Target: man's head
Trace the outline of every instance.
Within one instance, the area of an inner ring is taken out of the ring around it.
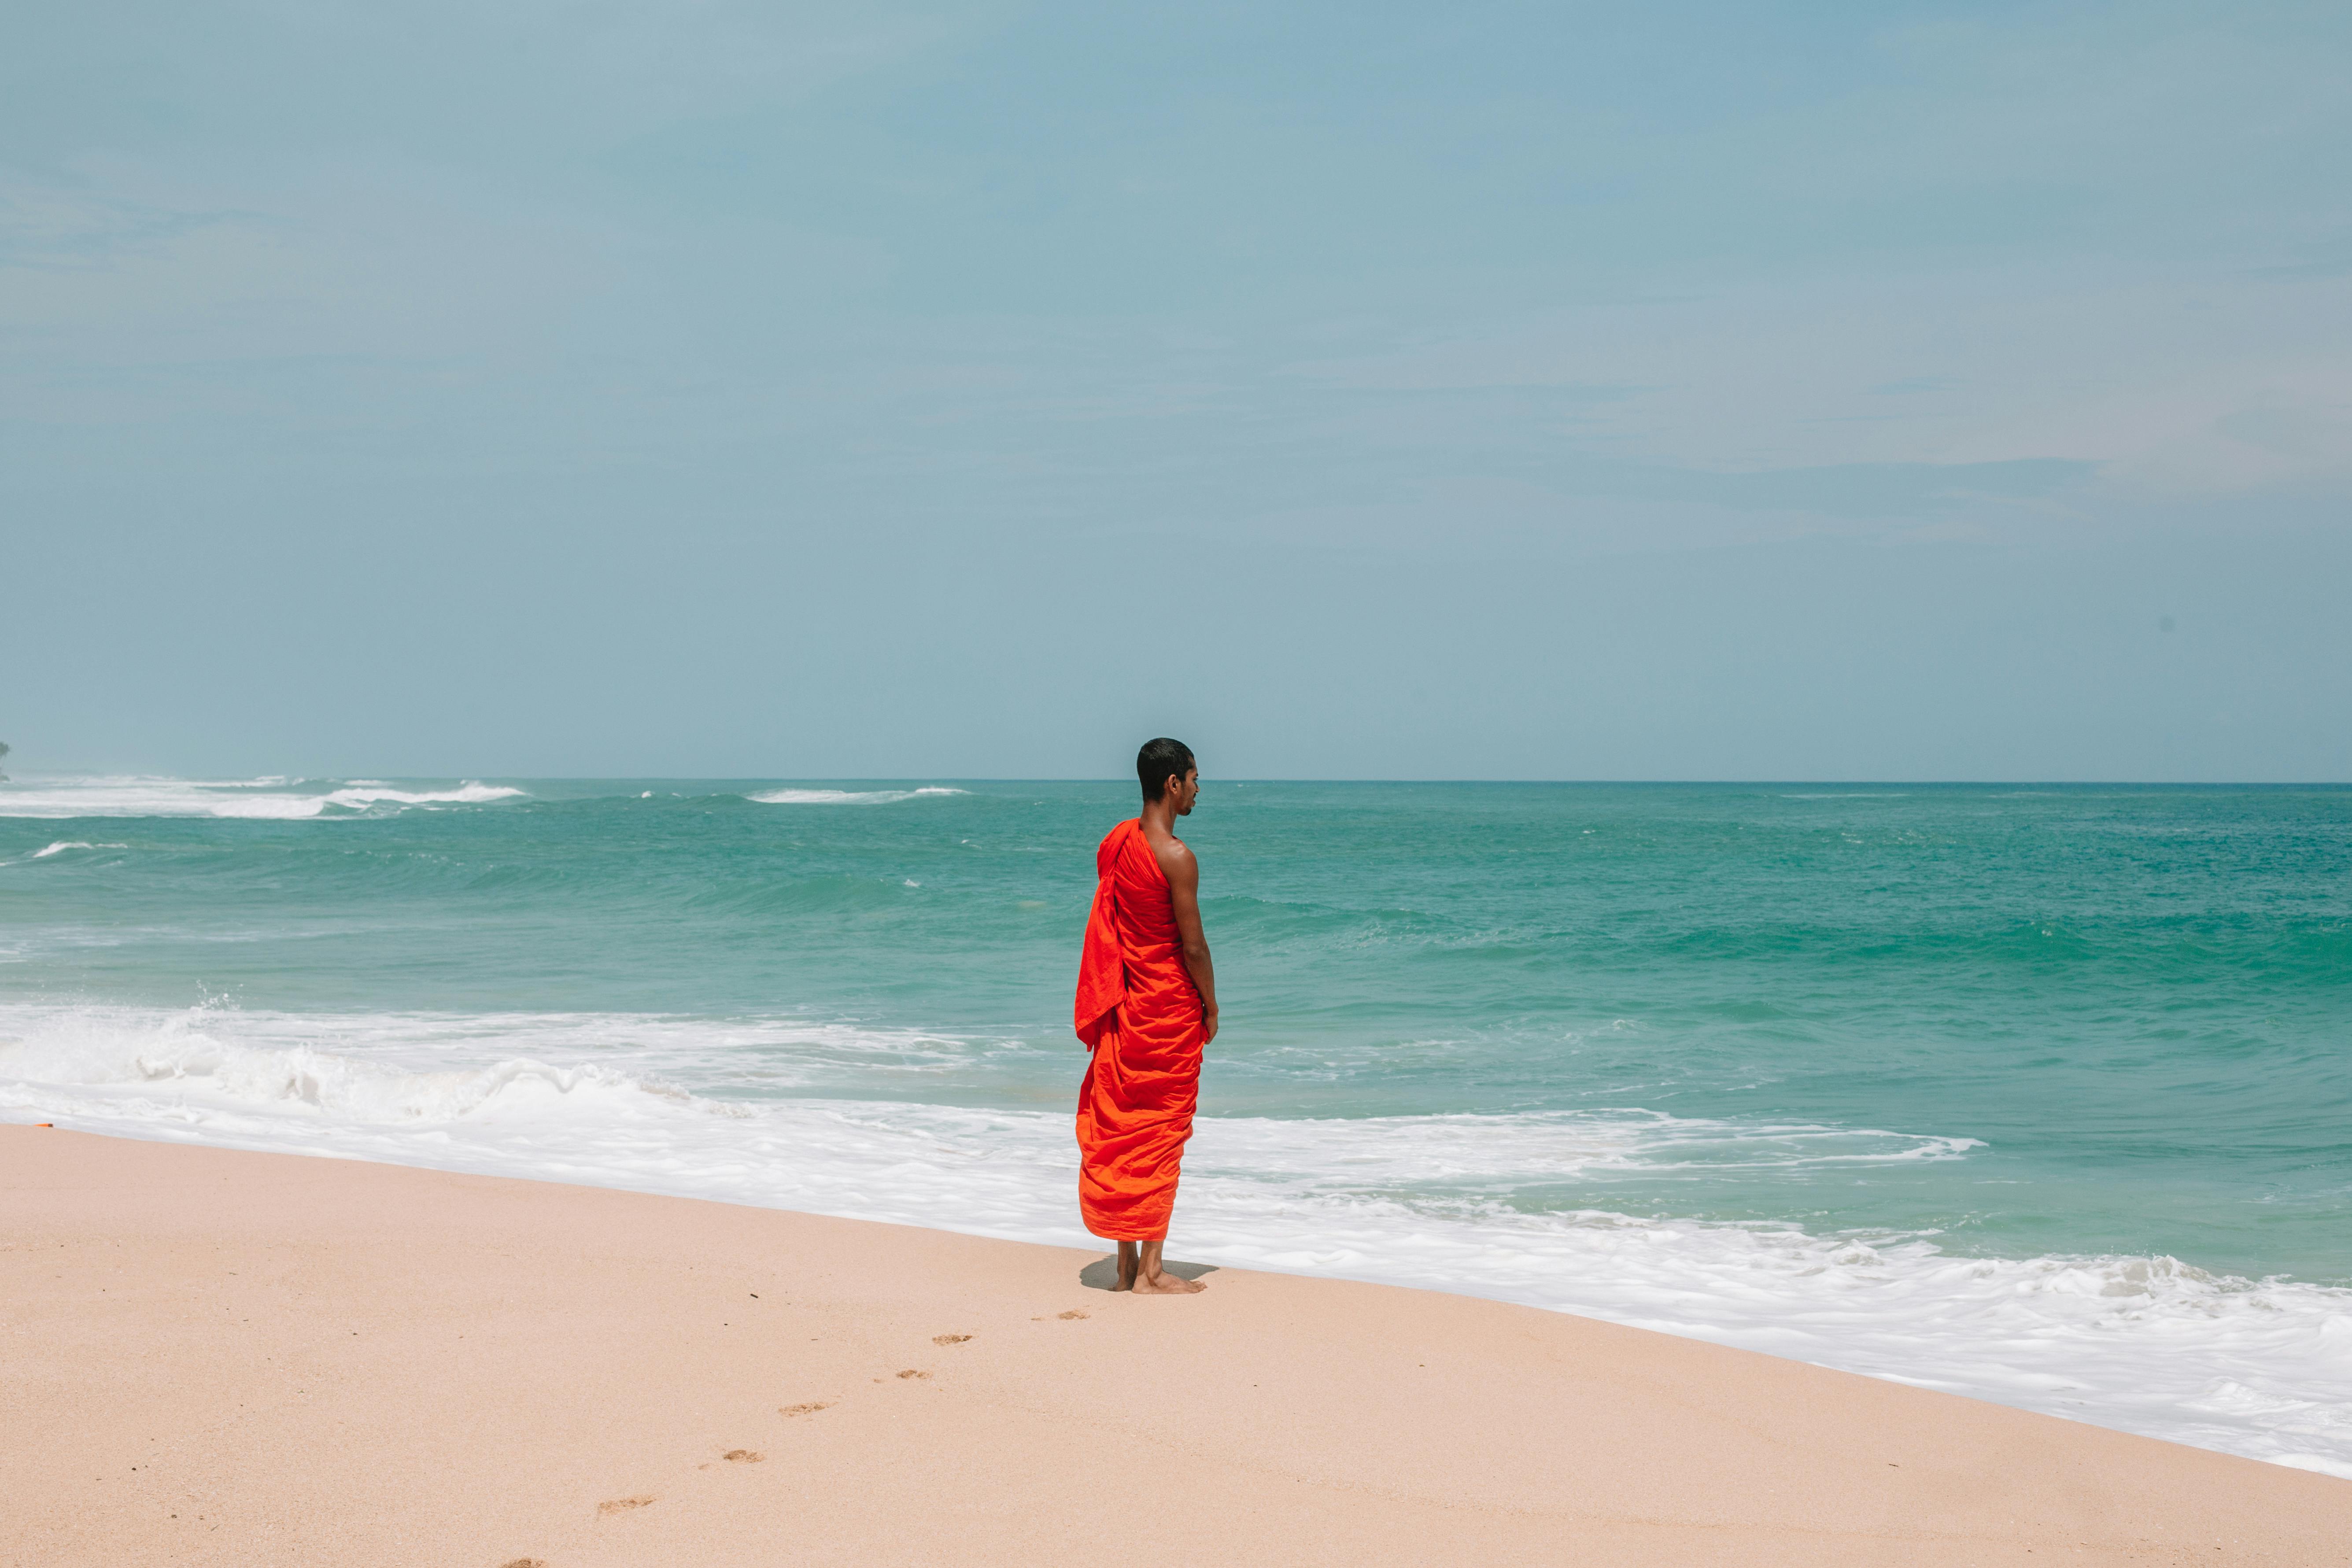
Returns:
[[[1147,742],[1138,753],[1137,767],[1145,803],[1158,803],[1172,792],[1176,816],[1188,815],[1198,794],[1197,765],[1191,749],[1180,742],[1163,737]]]

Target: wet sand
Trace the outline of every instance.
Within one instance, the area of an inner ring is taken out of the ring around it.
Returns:
[[[1199,1297],[1138,1299],[1091,1289],[1083,1277],[1100,1254],[702,1202],[292,1156],[235,1152],[0,1126],[0,1564],[321,1564],[1089,1563],[1139,1555],[1244,1563],[1538,1563],[1607,1564],[2344,1564],[2352,1537],[2352,1483],[1805,1365],[1522,1307],[1391,1288],[1222,1269]]]

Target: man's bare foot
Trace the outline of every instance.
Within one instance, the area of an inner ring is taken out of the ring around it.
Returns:
[[[1119,1241],[1118,1258],[1118,1276],[1113,1289],[1145,1294],[1192,1294],[1206,1289],[1203,1285],[1165,1272],[1161,1263],[1164,1237],[1139,1241]]]

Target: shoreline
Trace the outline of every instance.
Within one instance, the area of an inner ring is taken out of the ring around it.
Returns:
[[[1380,1212],[1321,1202],[1312,1182],[1290,1181],[1269,1205],[1263,1172],[1334,1171],[1392,1156],[1395,1122],[1202,1118],[1195,1124],[1179,1244],[1222,1266],[1484,1297],[1724,1344],[2352,1479],[2352,1371],[2327,1349],[2352,1293],[2339,1287],[2214,1275],[2164,1257],[1970,1256],[1920,1238],[1860,1238],[1798,1227],[1604,1213],[1540,1216]],[[5,1113],[95,1133],[559,1183],[910,1226],[1050,1247],[1087,1245],[1069,1192],[1076,1179],[1067,1113],[821,1099],[719,1102],[645,1092],[646,1081],[511,1059],[453,1071],[379,1072],[363,1058],[219,1044],[200,1029],[187,1042],[164,1038],[124,1070],[142,1081],[118,1105],[124,1085],[0,1085]],[[1537,1116],[1476,1123],[1482,1158],[1539,1159],[1561,1129],[1520,1127],[1516,1155],[1495,1139]],[[1423,1158],[1445,1158],[1457,1117],[1416,1118]],[[319,1099],[281,1107],[289,1082]],[[1243,1140],[1278,1127],[1279,1149]],[[153,1078],[187,1069],[157,1097]]]
[[[0,1563],[612,1563],[697,1561],[1055,1563],[1095,1560],[1148,1519],[1165,1549],[1281,1562],[1495,1560],[1606,1563],[2338,1563],[2352,1529],[2352,1484],[2315,1474],[1674,1336],[1478,1298],[1226,1268],[1192,1299],[1129,1299],[1081,1282],[1101,1253],[718,1203],[289,1154],[257,1153],[0,1125],[0,1176],[12,1222],[0,1253],[1,1361],[22,1438],[0,1449]]]

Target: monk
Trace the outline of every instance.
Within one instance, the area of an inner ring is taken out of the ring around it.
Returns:
[[[1081,1153],[1080,1207],[1088,1231],[1118,1243],[1117,1289],[1150,1294],[1190,1294],[1205,1286],[1163,1271],[1162,1258],[1184,1146],[1192,1131],[1203,1048],[1218,1033],[1218,1011],[1211,958],[1198,914],[1198,863],[1171,828],[1197,802],[1200,782],[1193,754],[1181,742],[1160,737],[1143,745],[1137,764],[1144,799],[1141,816],[1114,827],[1097,851],[1098,884],[1084,942],[1075,1010],[1076,1032],[1092,1053],[1077,1104],[1076,1132]]]

